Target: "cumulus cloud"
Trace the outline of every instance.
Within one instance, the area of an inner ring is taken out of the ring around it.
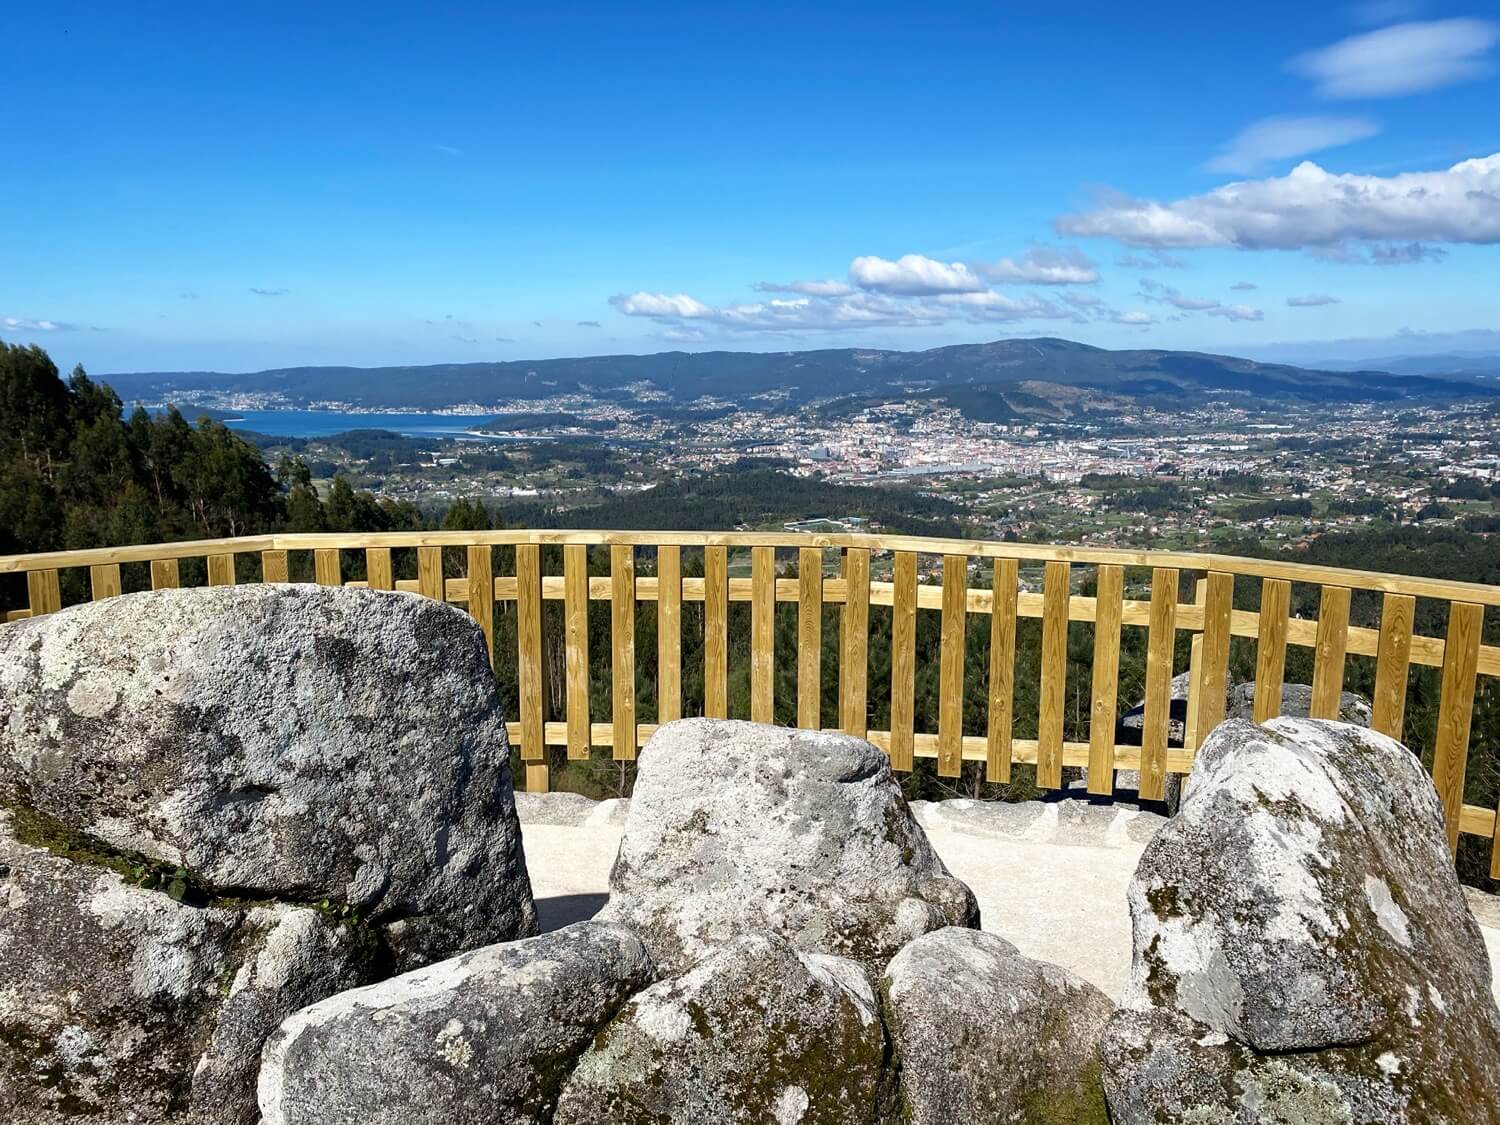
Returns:
[[[289,294],[290,290],[286,288],[270,288],[250,287],[248,291],[253,294],[265,297],[277,297]]]
[[[1116,260],[1116,266],[1122,268],[1149,270],[1160,268],[1185,269],[1187,264],[1180,258],[1161,250],[1151,250],[1147,255],[1127,254]]]
[[[1166,203],[1119,198],[1106,199],[1093,211],[1059,217],[1053,225],[1066,236],[1111,238],[1134,248],[1184,248],[1297,249],[1356,241],[1427,241],[1488,244],[1500,241],[1500,158],[1500,154],[1463,161],[1445,170],[1381,176],[1329,173],[1313,162],[1302,162],[1286,176],[1230,183],[1205,194]]]
[[[1227,143],[1221,152],[1205,165],[1208,171],[1241,174],[1257,172],[1273,162],[1346,144],[1376,135],[1381,129],[1377,123],[1366,117],[1308,116],[1281,116],[1266,118],[1245,128]]]
[[[1233,321],[1241,321],[1254,322],[1263,320],[1263,311],[1239,304],[1225,306],[1220,304],[1206,310],[1206,315],[1220,317]]]
[[[1047,285],[1092,284],[1098,282],[1100,277],[1095,263],[1080,250],[1071,247],[1060,250],[1043,246],[1035,246],[1030,248],[1017,258],[1004,258],[994,263],[982,264],[976,267],[982,275],[992,281]]]
[[[1366,98],[1396,96],[1429,90],[1489,74],[1492,69],[1484,56],[1500,39],[1500,24],[1478,19],[1454,18],[1433,21],[1401,23],[1347,38],[1328,47],[1300,55],[1287,64],[1289,69],[1316,82],[1319,94],[1333,98]]]
[[[1241,304],[1227,305],[1213,298],[1192,296],[1144,277],[1140,282],[1140,295],[1142,299],[1156,303],[1168,305],[1184,314],[1201,313],[1237,321],[1260,321],[1264,312]]]
[[[981,280],[964,262],[945,263],[916,254],[906,254],[894,262],[877,256],[855,257],[849,268],[849,279],[859,288],[875,292],[903,296],[928,296],[951,293],[979,292],[986,288]]]
[[[1248,281],[1240,281],[1231,285],[1230,289],[1234,291],[1244,292],[1253,291],[1258,288],[1258,284]]]
[[[52,332],[73,331],[77,329],[78,325],[46,319],[38,319],[19,317],[7,316],[0,319],[0,328],[13,331]]]
[[[799,280],[786,283],[762,282],[757,283],[752,287],[757,291],[771,293],[792,293],[810,296],[826,297],[841,296],[854,292],[854,288],[846,282],[837,280]]]
[[[1147,312],[1138,310],[1130,310],[1126,311],[1117,311],[1110,317],[1115,323],[1132,326],[1144,326],[1154,324],[1156,319],[1153,315]]]
[[[1339,304],[1340,300],[1336,297],[1324,294],[1309,294],[1311,295],[1294,296],[1287,298],[1286,303],[1288,307],[1299,308],[1316,307]]]

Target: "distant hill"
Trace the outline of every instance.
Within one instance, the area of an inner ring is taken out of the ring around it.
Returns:
[[[1474,378],[1500,378],[1500,353],[1456,352],[1444,354],[1387,357],[1355,363],[1333,360],[1317,365],[1334,370],[1351,370],[1357,367],[1372,367],[1395,374]]]
[[[1017,405],[1012,394],[1036,396],[1041,384],[1090,389],[1110,395],[1148,398],[1210,393],[1311,401],[1378,401],[1430,396],[1494,395],[1500,388],[1467,379],[1371,370],[1317,370],[1203,353],[1156,350],[1108,350],[1051,337],[949,346],[914,352],[848,348],[782,352],[683,352],[484,363],[369,368],[299,367],[240,374],[204,372],[119,373],[103,377],[128,401],[156,401],[229,392],[275,395],[288,408],[338,402],[371,409],[436,409],[463,403],[489,404],[583,391],[602,397],[632,398],[632,385],[649,384],[681,405],[709,395],[748,406],[755,395],[780,394],[798,402],[847,396],[876,400],[923,394],[943,399],[945,390],[967,388],[966,401],[987,401],[998,415]],[[995,394],[974,391],[986,385],[999,389]],[[1002,408],[996,394],[1011,402]]]

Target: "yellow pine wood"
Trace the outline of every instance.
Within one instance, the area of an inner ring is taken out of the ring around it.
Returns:
[[[284,550],[267,550],[261,552],[262,581],[269,583],[285,583],[289,581],[289,564],[288,553]],[[171,560],[174,577],[176,573],[176,560]],[[153,576],[155,572],[153,563]]]
[[[1373,699],[1372,728],[1402,741],[1416,599],[1408,595],[1388,594],[1383,598],[1376,677]]]
[[[804,547],[799,549],[798,606],[798,726],[807,729],[820,729],[821,689],[822,607],[823,600],[822,553],[820,549]]]
[[[1483,607],[1477,604],[1454,602],[1450,608],[1433,763],[1433,780],[1442,801],[1450,851],[1456,851],[1463,797],[1477,669],[1477,659],[1483,619]]]
[[[752,581],[754,590],[751,602],[751,720],[770,724],[774,719],[775,550],[769,547],[754,547],[752,551]]]
[[[1114,766],[1113,757],[1116,718],[1121,628],[1120,619],[1123,596],[1123,567],[1106,564],[1097,569],[1097,612],[1094,637],[1088,779],[1088,792],[1098,795],[1111,795],[1113,787]]]
[[[1067,660],[1067,641],[1070,564],[1055,560],[1044,565],[1042,647],[1039,697],[1037,785],[1044,788],[1059,788],[1061,784],[1064,703]]]
[[[1229,649],[1234,582],[1233,575],[1216,570],[1206,577],[1204,607],[1204,628],[1201,638],[1201,666],[1197,677],[1196,722],[1194,736],[1189,745],[1196,747],[1226,717]]]
[[[524,543],[515,549],[515,566],[518,594],[516,619],[518,655],[517,673],[518,707],[521,724],[521,754],[523,759],[531,761],[545,759],[543,728],[543,667],[540,583],[541,578],[540,547]],[[490,619],[485,630],[487,638],[493,634],[493,584],[491,547],[479,546],[469,548],[470,610],[473,614],[476,596],[485,606]]]
[[[724,718],[728,716],[727,688],[727,612],[728,598],[727,575],[727,548],[720,546],[710,546],[704,549],[704,683],[705,717]]]
[[[634,548],[630,546],[612,546],[611,551],[611,574],[612,584],[611,617],[612,637],[612,757],[617,760],[634,760],[636,756],[635,612],[635,573]]]
[[[845,628],[841,653],[841,726],[846,732],[862,737],[868,726],[867,696],[870,570],[870,551],[850,548],[845,559],[847,591],[843,620]]]
[[[230,586],[235,584],[235,563],[233,554],[222,553],[207,556],[207,581],[209,586]]]
[[[315,581],[320,585],[336,587],[342,585],[340,555],[339,547],[332,548],[319,548],[314,551],[314,561]]]
[[[915,657],[917,590],[917,558],[913,552],[896,552],[893,562],[893,610],[891,668],[891,724],[889,754],[893,770],[908,771],[913,768]]]
[[[59,572],[55,569],[38,569],[27,572],[28,601],[31,617],[37,617],[60,610],[61,605]]]
[[[1337,719],[1344,675],[1351,590],[1344,586],[1324,586],[1320,598],[1310,710],[1310,717],[1317,719]]]
[[[442,547],[431,546],[418,547],[418,583],[419,591],[422,595],[432,599],[441,601],[445,600],[445,587],[443,569]]]
[[[567,751],[569,759],[588,759],[590,750],[589,730],[590,724],[588,647],[588,578],[587,547],[575,543],[564,546],[566,695],[567,721]]]
[[[658,641],[658,721],[664,723],[681,718],[681,548],[675,545],[663,545],[657,548],[657,575],[653,584],[657,605]],[[645,580],[637,580],[637,587],[641,586]]]
[[[153,590],[176,588],[180,586],[180,577],[178,560],[174,559],[152,560],[150,567],[151,584]],[[265,581],[272,581],[267,577]]]
[[[493,643],[494,613],[492,548],[485,544],[467,548],[467,569],[465,581],[468,595],[467,610],[476,621],[485,635],[486,651],[492,665],[494,661]],[[520,570],[520,558],[523,551],[538,551],[536,547],[517,548],[517,569]]]
[[[379,590],[394,590],[394,583],[391,552],[390,548],[373,547],[365,550],[367,582],[369,588]]]
[[[986,746],[986,780],[1001,783],[1010,781],[1013,750],[1013,720],[1015,665],[1015,641],[1019,576],[1017,559],[1001,558],[994,561],[992,579],[991,648],[989,674]]]
[[[1263,723],[1280,714],[1285,665],[1291,586],[1287,580],[1269,578],[1263,580],[1259,613],[1256,664],[1256,686],[1253,715],[1255,723]]]
[[[941,624],[938,775],[955,778],[961,774],[963,735],[963,679],[965,655],[967,556],[950,554],[943,557],[943,607]]]
[[[118,564],[103,564],[90,567],[91,599],[96,601],[119,596],[122,590],[120,568]]]
[[[1163,800],[1167,758],[1170,715],[1170,683],[1172,678],[1179,572],[1173,568],[1155,568],[1152,575],[1151,590],[1151,621],[1149,625],[1140,772],[1139,797],[1150,800]]]
[[[549,768],[545,761],[541,762],[527,761],[525,765],[525,792],[548,792],[550,783],[549,774]]]

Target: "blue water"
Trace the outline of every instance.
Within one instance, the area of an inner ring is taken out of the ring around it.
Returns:
[[[297,438],[321,437],[357,429],[381,429],[412,437],[472,438],[467,429],[494,415],[456,415],[409,413],[350,413],[321,410],[247,410],[234,413],[224,421],[230,429],[251,431],[275,436]]]

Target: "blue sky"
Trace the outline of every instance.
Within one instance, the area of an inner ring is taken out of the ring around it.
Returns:
[[[7,160],[0,182],[0,339],[44,343],[61,365],[82,361],[94,371],[463,361],[682,348],[915,347],[1045,333],[1112,347],[1186,347],[1293,357],[1500,349],[1500,21],[1491,2],[1215,5],[1197,3],[692,5],[84,4],[62,2],[12,4],[4,22],[11,62],[0,76]]]

